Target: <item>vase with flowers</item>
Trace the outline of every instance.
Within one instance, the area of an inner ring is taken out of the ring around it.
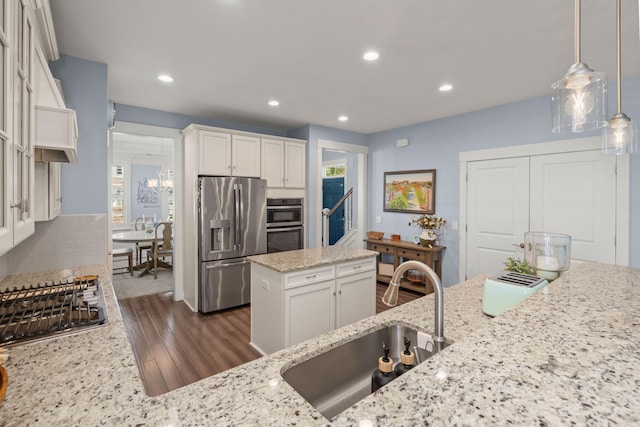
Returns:
[[[441,228],[447,226],[446,220],[440,217],[425,214],[420,216],[413,216],[409,222],[409,226],[415,226],[423,230],[419,237],[421,245],[430,248],[432,248],[439,245],[438,239]]]

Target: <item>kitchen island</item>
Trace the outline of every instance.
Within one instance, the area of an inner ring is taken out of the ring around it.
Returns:
[[[433,331],[433,294],[157,397],[145,396],[133,353],[108,279],[104,281],[110,322],[107,326],[74,335],[9,348],[10,359],[6,366],[11,381],[0,414],[0,425],[177,425],[300,425],[477,425],[500,424],[533,425],[638,425],[640,421],[640,273],[637,269],[588,262],[576,267],[515,308],[492,320],[481,312],[483,276],[444,289],[445,335],[455,343],[328,422],[281,379],[281,370],[384,325],[400,322],[418,329]],[[32,275],[6,278],[0,285],[31,281]],[[70,274],[88,274],[85,268]]]
[[[357,321],[374,315],[376,310],[376,252],[362,249],[340,246],[331,246],[266,254],[248,257],[251,263],[251,345],[264,355],[280,350]]]

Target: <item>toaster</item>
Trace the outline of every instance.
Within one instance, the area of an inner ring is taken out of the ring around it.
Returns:
[[[543,278],[514,272],[509,272],[504,274],[486,279],[483,288],[483,294],[482,309],[485,314],[494,317],[499,315],[508,310],[546,286],[550,283]]]

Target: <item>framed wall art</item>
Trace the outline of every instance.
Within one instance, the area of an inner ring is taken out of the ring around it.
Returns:
[[[436,169],[430,169],[428,170],[420,170],[389,172],[384,172],[384,189],[383,210],[387,212],[400,212],[422,214],[427,214],[431,215],[435,213],[435,199]]]

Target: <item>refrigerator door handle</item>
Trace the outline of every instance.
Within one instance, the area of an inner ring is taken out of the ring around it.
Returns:
[[[210,262],[204,263],[204,266],[207,270],[212,269],[231,266],[234,265],[245,264],[251,262],[244,258],[240,258],[242,259],[232,260],[228,260],[217,262]]]
[[[242,237],[242,214],[243,210],[242,193],[243,188],[242,184],[235,184],[234,190],[235,194],[235,221],[236,227],[235,231],[236,235],[237,250],[241,251],[243,246]]]

